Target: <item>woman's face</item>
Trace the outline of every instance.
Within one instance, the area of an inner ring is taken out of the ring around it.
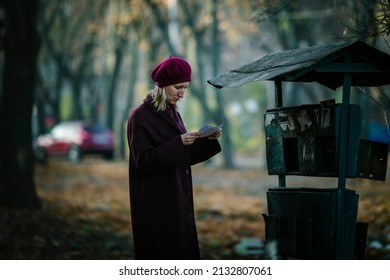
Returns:
[[[183,82],[185,83],[181,83],[167,86],[165,89],[166,98],[168,103],[172,105],[174,105],[182,98],[183,98],[187,88],[189,84],[189,82]]]

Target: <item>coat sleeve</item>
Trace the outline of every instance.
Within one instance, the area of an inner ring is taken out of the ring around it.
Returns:
[[[164,171],[165,169],[169,169],[178,164],[185,162],[187,161],[186,151],[182,143],[180,135],[177,135],[166,141],[162,141],[159,137],[156,137],[156,130],[143,121],[135,120],[130,117],[128,124],[128,141],[130,152],[130,159],[140,173],[147,174]]]
[[[190,146],[190,159],[191,165],[197,164],[201,162],[203,162],[209,159],[217,154],[221,151],[221,147],[218,141],[219,140],[214,139],[212,140],[205,137],[206,138],[201,138],[196,140],[194,144]]]

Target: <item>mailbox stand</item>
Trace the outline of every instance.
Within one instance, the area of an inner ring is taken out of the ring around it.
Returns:
[[[348,123],[348,109],[350,102],[351,74],[349,73],[345,73],[344,79],[342,101],[342,106],[341,113],[339,153],[338,188],[337,210],[336,221],[336,259],[345,259],[346,254],[345,249],[345,206],[346,202],[345,199],[346,181],[347,159],[347,133],[349,124]],[[275,80],[275,101],[276,107],[283,108],[283,98],[282,81],[278,79],[279,80]],[[286,175],[278,175],[279,181],[279,187],[286,187]],[[350,55],[348,55],[346,63],[352,60]]]
[[[355,235],[358,198],[353,191],[346,189],[346,177],[358,177],[381,180],[385,180],[387,164],[387,146],[382,143],[368,142],[369,148],[379,146],[380,154],[375,154],[371,161],[381,162],[382,167],[379,171],[371,169],[374,174],[367,174],[359,169],[357,157],[361,157],[349,147],[351,128],[351,109],[350,100],[351,86],[380,86],[390,84],[390,56],[374,48],[359,40],[352,40],[300,49],[286,51],[267,55],[261,59],[211,79],[207,81],[218,88],[227,87],[237,87],[246,83],[262,80],[272,80],[275,84],[275,103],[277,108],[283,111],[282,82],[317,82],[335,90],[342,86],[342,103],[338,105],[335,129],[335,160],[337,168],[330,174],[307,173],[303,171],[292,173],[284,166],[270,170],[269,160],[267,153],[268,174],[279,176],[278,187],[288,191],[269,190],[267,194],[269,209],[274,214],[283,212],[288,214],[271,217],[263,214],[266,224],[266,235],[290,246],[289,250],[293,252],[291,256],[300,258],[321,258],[352,259],[358,250],[356,246]],[[304,189],[292,190],[286,189],[286,175],[291,175],[339,177],[337,189],[322,190],[317,193],[312,189]],[[319,237],[327,239],[327,234],[320,233],[321,227],[328,229],[333,235],[327,240],[334,251],[323,253],[320,242],[313,240]],[[332,209],[326,209],[329,213],[323,213],[323,209],[316,209],[319,217],[314,217],[309,214],[305,217],[304,211],[309,212],[314,205],[322,202]],[[294,237],[284,235],[290,228],[295,228]],[[311,206],[306,200],[311,196],[314,202]],[[292,206],[288,209],[284,209],[289,202]],[[293,247],[291,250],[291,240],[295,240]],[[282,165],[289,161],[282,159]],[[283,137],[280,135],[272,135],[272,137]],[[274,148],[274,142],[268,146]],[[366,145],[368,141],[359,144]],[[306,248],[301,249],[302,243]],[[324,224],[324,219],[329,222]],[[370,170],[365,166],[364,170]]]

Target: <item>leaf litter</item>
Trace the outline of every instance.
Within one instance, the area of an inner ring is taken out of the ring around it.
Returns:
[[[78,164],[72,164],[62,160],[51,160],[45,165],[37,165],[35,178],[37,191],[42,203],[42,209],[34,211],[2,209],[0,216],[1,231],[0,236],[0,259],[17,260],[21,259],[58,260],[100,259],[105,260],[134,259],[131,231],[127,162],[119,161],[106,161],[91,157]],[[273,184],[266,171],[253,168],[224,169],[208,165],[198,165],[193,168],[196,219],[202,259],[262,259],[261,255],[239,255],[235,249],[246,240],[265,241],[265,227],[261,214],[267,212],[266,189]],[[349,182],[359,195],[358,220],[369,224],[365,259],[390,259],[390,251],[385,248],[390,244],[390,188],[386,182],[353,179]],[[306,178],[304,183],[315,185],[319,178]],[[377,242],[383,246],[369,247],[371,242]]]

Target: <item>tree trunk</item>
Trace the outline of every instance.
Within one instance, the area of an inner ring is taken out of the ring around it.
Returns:
[[[127,95],[126,106],[127,109],[122,112],[122,116],[120,124],[120,141],[119,154],[120,158],[125,159],[126,157],[127,143],[126,138],[127,140],[127,121],[129,117],[129,114],[134,103],[134,98],[136,90],[136,84],[139,74],[138,70],[140,63],[140,54],[139,50],[136,46],[138,40],[138,36],[134,32],[133,36],[137,38],[131,40],[130,45],[131,59],[129,81],[129,90]]]
[[[31,126],[33,105],[35,93],[36,63],[39,47],[39,36],[36,29],[36,16],[38,1],[34,0],[4,0],[5,22],[4,64],[3,81],[3,90],[0,101],[0,205],[5,207],[34,209],[39,208],[40,202],[35,190],[34,175],[34,162],[32,148],[32,131]]]
[[[115,36],[114,41],[116,42],[115,49],[115,61],[114,68],[112,74],[110,78],[109,87],[107,97],[107,122],[106,120],[107,125],[110,129],[115,130],[115,125],[114,127],[116,111],[115,108],[116,97],[117,93],[116,92],[120,71],[123,61],[125,50],[128,44],[128,37],[129,25],[122,27],[125,29],[122,34],[117,30],[114,35]],[[119,26],[116,27],[119,29]]]
[[[222,138],[223,148],[224,163],[224,167],[229,168],[234,168],[235,166],[233,158],[233,147],[230,135],[230,125],[227,117],[223,109],[224,107],[222,98],[222,94],[214,87],[214,91],[218,105],[216,111],[216,119],[219,124],[224,123],[224,129],[227,133],[223,134]],[[217,76],[219,72],[220,50],[218,23],[217,10],[218,0],[213,0],[212,3],[212,40],[212,56],[213,76]]]

